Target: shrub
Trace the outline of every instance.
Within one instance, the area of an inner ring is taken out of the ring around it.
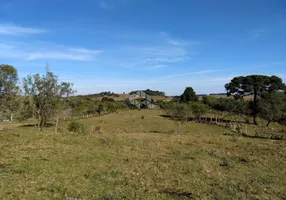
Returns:
[[[75,133],[81,134],[85,134],[86,132],[86,127],[82,124],[78,122],[74,121],[73,121],[69,123],[68,128],[69,131]]]

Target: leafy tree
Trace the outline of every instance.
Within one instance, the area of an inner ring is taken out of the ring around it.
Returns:
[[[260,116],[268,121],[266,126],[270,126],[268,125],[273,121],[278,121],[284,116],[282,115],[286,115],[286,95],[282,93],[272,92],[264,94],[263,94],[261,98],[258,103],[260,114]]]
[[[97,111],[99,115],[103,114],[101,113],[105,111],[105,107],[103,103],[100,103],[97,108]]]
[[[58,83],[58,77],[51,72],[47,70],[46,74],[42,76],[38,74],[33,75],[29,75],[23,79],[23,85],[26,97],[29,104],[32,108],[33,112],[33,116],[37,119],[37,125],[40,131],[46,125],[49,118],[55,115],[58,109],[60,104],[63,97],[68,97],[73,91],[71,88],[71,84],[66,82]]]
[[[195,116],[204,114],[205,113],[209,110],[209,107],[204,104],[200,102],[189,102],[189,106],[192,112]]]
[[[169,103],[168,106],[165,107],[166,114],[170,116],[171,118],[175,123],[177,129],[177,133],[182,133],[182,130],[183,126],[188,120],[191,117],[192,113],[190,107],[186,104],[182,103],[178,103],[172,102],[173,103]]]
[[[212,108],[215,108],[216,107],[218,103],[218,99],[216,97],[208,95],[209,96],[203,96],[202,101],[202,102]]]
[[[13,114],[17,108],[18,104],[17,97],[16,99],[18,92],[19,94],[19,87],[17,86],[18,78],[17,70],[12,66],[10,65],[0,65],[0,111],[8,113],[10,113],[10,117],[11,123],[13,120]]]
[[[187,87],[184,92],[181,96],[180,101],[180,103],[187,103],[191,101],[195,101],[194,102],[198,100],[195,92],[192,87]]]
[[[258,105],[258,101],[262,94],[279,90],[285,88],[285,86],[282,81],[282,79],[276,76],[254,75],[251,75],[247,76],[241,76],[233,78],[230,83],[226,84],[225,87],[227,91],[228,96],[232,95],[233,96],[237,99],[241,99],[245,96],[253,95],[253,98],[251,106],[251,114],[253,118],[253,123],[257,125],[256,119],[259,113]]]

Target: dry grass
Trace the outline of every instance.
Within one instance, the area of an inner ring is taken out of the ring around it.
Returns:
[[[0,199],[228,199],[286,199],[286,141],[245,138],[234,135],[230,136],[226,130],[219,127],[193,123],[187,123],[182,135],[173,134],[174,126],[173,122],[159,116],[160,111],[126,111],[80,121],[90,128],[95,125],[101,124],[103,128],[103,134],[89,134],[82,136],[76,136],[69,134],[40,133],[31,127],[20,127],[15,129],[0,132]],[[143,129],[141,134],[140,123]]]

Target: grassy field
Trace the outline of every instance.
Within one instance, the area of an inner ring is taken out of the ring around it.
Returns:
[[[241,137],[220,127],[189,122],[185,125],[183,134],[179,135],[173,133],[175,129],[174,122],[160,116],[161,110],[144,110],[140,111],[126,111],[88,119],[79,120],[91,130],[93,126],[102,126],[102,134],[95,134],[77,135],[60,133],[54,134],[51,127],[43,133],[36,130],[32,127],[11,127],[11,130],[0,131],[0,199],[64,199],[68,200],[81,199],[226,199],[286,199],[286,142],[282,140],[269,140],[265,139]]]

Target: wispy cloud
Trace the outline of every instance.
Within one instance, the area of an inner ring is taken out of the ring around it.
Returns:
[[[143,38],[145,44],[135,45],[125,45],[118,47],[115,51],[111,52],[113,59],[117,59],[120,66],[128,68],[135,68],[140,69],[145,68],[148,66],[153,69],[159,69],[165,67],[169,67],[176,63],[182,63],[186,61],[191,59],[199,53],[195,51],[197,43],[192,42],[180,39],[174,39],[164,32],[160,32],[162,33],[152,35],[151,33]],[[134,40],[134,37],[131,38]]]
[[[108,10],[113,9],[115,5],[114,4],[109,2],[106,0],[101,0],[99,3],[102,8]]]
[[[177,77],[183,77],[181,76],[195,75],[204,74],[217,72],[220,70],[200,70],[202,71],[189,72],[178,74],[173,74],[165,76],[160,77],[157,79],[167,79]]]
[[[45,32],[47,31],[43,29],[34,28],[31,28],[19,26],[6,24],[0,24],[0,35],[15,35],[32,34],[39,34]]]
[[[140,69],[147,70],[155,70],[163,68],[166,68],[168,66],[166,65],[153,65],[149,66],[145,66]]]
[[[266,30],[267,29],[262,28],[258,28],[256,29],[252,29],[250,32],[251,37],[255,39],[259,38],[260,37],[264,34],[265,34]]]
[[[83,48],[72,48],[54,44],[43,44],[45,43],[38,44],[14,43],[0,43],[0,58],[9,59],[30,60],[28,61],[35,60],[43,60],[41,59],[50,60],[61,60],[92,61],[96,60],[99,55],[104,51],[100,50],[96,50]]]
[[[128,0],[99,0],[99,3],[100,7],[106,10],[110,10],[115,9],[113,8],[120,6],[118,5],[123,5],[128,3]]]
[[[200,44],[197,42],[193,42],[182,40],[177,39],[173,39],[169,38],[168,40],[167,38],[168,43],[175,46],[186,46],[192,44]]]
[[[92,51],[96,53],[84,52],[79,52],[71,50],[67,49],[69,50],[52,51],[48,51],[36,52],[29,54],[29,56],[25,59],[30,60],[48,59],[63,60],[68,60],[87,61],[95,61],[96,59],[96,57],[94,57],[102,52],[103,51]]]

